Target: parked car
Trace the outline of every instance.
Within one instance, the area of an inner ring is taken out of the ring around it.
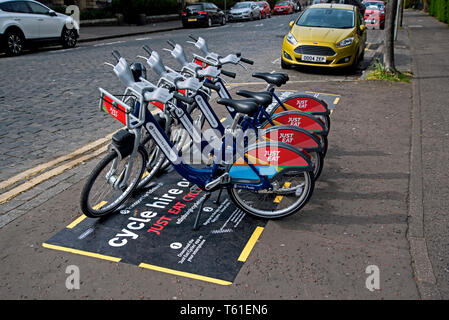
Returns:
[[[303,65],[325,67],[329,68],[342,67],[351,67],[355,68],[363,58],[366,45],[366,27],[357,6],[339,4],[316,4],[306,9],[303,13],[296,21],[290,22],[291,29],[289,33],[284,37],[281,56],[281,68],[289,68],[294,65]]]
[[[256,2],[259,7],[260,11],[261,11],[261,15],[262,19],[266,18],[267,17],[271,18],[271,8],[267,1],[258,1]]]
[[[223,11],[216,6],[215,4],[211,3],[193,3],[191,4],[187,4],[183,11],[181,12],[181,16],[183,27],[187,27],[193,25],[199,25],[207,27],[211,27],[213,24],[217,24],[226,25],[226,17]]]
[[[363,2],[366,7],[366,8],[364,16],[365,22],[368,27],[371,27],[380,29],[384,29],[385,25],[385,6],[383,1],[366,1],[368,2]]]
[[[248,20],[261,19],[262,16],[261,11],[258,6],[256,2],[251,1],[247,1],[245,2],[237,2],[230,10],[228,18],[230,21],[233,20]]]
[[[298,0],[289,0],[292,2],[294,10],[294,12],[300,12],[302,10],[300,1]]]
[[[288,1],[277,1],[273,9],[273,14],[290,14],[294,12],[294,10],[292,2]]]
[[[319,0],[320,2],[318,3],[335,3],[352,5],[357,6],[363,17],[365,11],[365,7],[364,3],[360,0]],[[315,2],[314,3],[315,5]]]
[[[75,47],[79,36],[79,27],[77,23],[73,18],[63,14],[57,13],[39,2],[30,0],[0,0],[0,47],[9,55],[18,55],[22,53],[24,48],[31,43],[38,44],[60,43],[66,48],[71,48]]]

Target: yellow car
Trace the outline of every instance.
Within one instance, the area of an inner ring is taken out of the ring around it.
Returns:
[[[281,56],[281,67],[287,69],[294,65],[301,65],[327,67],[356,67],[363,58],[366,44],[366,26],[358,8],[352,5],[338,4],[318,4],[312,6],[305,10],[296,21],[290,22],[290,32],[284,37]]]

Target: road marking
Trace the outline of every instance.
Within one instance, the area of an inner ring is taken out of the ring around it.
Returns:
[[[103,147],[97,150],[92,153],[88,154],[69,162],[60,166],[50,170],[36,177],[31,179],[16,187],[7,192],[0,195],[0,205],[12,199],[20,194],[29,190],[39,184],[70,169],[71,169],[83,162],[95,157],[106,151],[107,151],[107,146],[103,146]]]
[[[101,259],[116,262],[120,262],[122,258],[118,258],[99,254],[76,249],[68,248],[60,246],[44,243],[41,245],[45,248],[73,253],[87,256]]]
[[[20,181],[31,177],[47,169],[65,161],[72,159],[80,155],[84,154],[93,150],[106,143],[111,140],[112,136],[115,132],[114,132],[98,140],[92,142],[78,149],[67,155],[62,156],[48,162],[27,170],[12,177],[5,181],[0,182],[0,190],[4,189]]]
[[[280,62],[281,57],[279,57],[271,62],[273,63],[271,64],[276,64]]]
[[[149,40],[152,38],[150,37],[145,37],[143,38],[136,38],[135,41],[142,41]]]
[[[261,234],[264,229],[263,227],[257,226],[252,235],[241,253],[238,259],[238,261],[245,262]]]
[[[94,47],[98,47],[102,46],[111,45],[123,43],[126,41],[114,41],[116,42],[102,43],[94,45]]]
[[[336,97],[338,98],[335,98],[334,103],[333,101],[334,105],[337,105],[339,103],[340,99],[340,97]]]
[[[256,27],[260,27],[263,26],[263,23],[255,25]]]
[[[233,283],[228,281],[227,281],[199,275],[191,273],[180,271],[162,267],[157,266],[144,263],[140,263],[139,267],[143,268],[162,272],[175,275],[180,276],[191,278],[204,281],[222,285],[230,285]]]

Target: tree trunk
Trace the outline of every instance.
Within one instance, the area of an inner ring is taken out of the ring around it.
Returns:
[[[423,11],[428,12],[429,8],[429,2],[428,0],[424,0],[423,3]]]
[[[385,43],[384,50],[384,56],[383,54],[385,68],[387,72],[392,72],[392,73],[396,72],[394,60],[394,33],[395,23],[397,4],[398,0],[389,0],[386,7],[386,17],[384,34],[385,38],[384,45]]]

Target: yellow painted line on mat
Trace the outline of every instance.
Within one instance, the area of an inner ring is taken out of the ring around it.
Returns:
[[[105,146],[93,152],[59,166],[25,182],[22,184],[0,195],[0,205],[8,201],[22,193],[51,178],[60,174],[61,174],[67,170],[71,169],[81,163],[97,156],[107,150],[107,146]]]
[[[320,94],[334,96],[341,96],[338,94],[324,93],[320,92],[306,91],[306,93],[315,94]]]
[[[56,250],[73,253],[76,254],[83,255],[95,258],[106,260],[108,261],[119,262],[121,261],[121,258],[114,257],[95,253],[90,252],[86,251],[69,248],[60,246],[43,243],[42,246],[46,248]]]
[[[79,217],[65,228],[72,229],[75,227],[84,220],[88,216],[83,215]],[[106,201],[102,201],[93,207],[94,210],[96,210],[100,208],[106,204],[108,202]]]
[[[140,263],[139,267],[143,268],[157,271],[184,277],[191,278],[204,281],[222,285],[230,285],[233,283],[228,281],[227,281],[209,277],[195,274],[176,270],[171,269],[157,266],[144,263]]]
[[[238,261],[245,262],[261,234],[264,229],[263,227],[258,226],[254,231],[240,255],[238,259]]]
[[[340,97],[336,97],[333,103],[335,104],[333,105],[337,105],[339,103],[340,99]]]
[[[278,195],[278,197],[277,195],[273,202],[276,203],[280,203],[283,197],[282,195]],[[290,182],[285,182],[284,186],[282,187],[284,188],[288,188],[291,184]]]
[[[90,151],[98,147],[107,142],[111,139],[114,132],[100,139],[90,143],[76,150],[69,154],[62,156],[43,164],[34,167],[28,170],[22,172],[4,181],[0,182],[0,190],[4,189],[22,180],[26,179],[35,175],[47,169],[65,161],[66,161]]]

